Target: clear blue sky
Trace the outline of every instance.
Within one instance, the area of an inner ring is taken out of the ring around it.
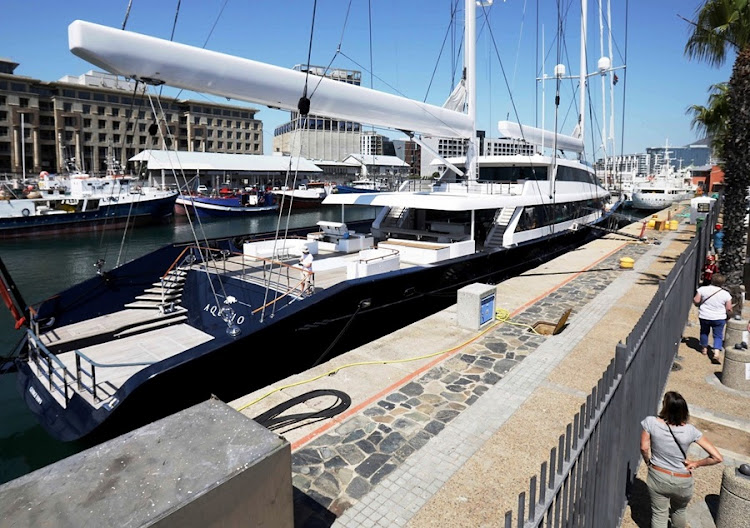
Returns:
[[[729,80],[732,62],[718,69],[686,58],[683,52],[690,26],[677,15],[692,19],[702,0],[631,0],[628,21],[628,35],[626,48],[624,4],[622,0],[613,0],[614,65],[622,65],[627,51],[627,72],[619,72],[616,93],[616,153],[624,137],[624,153],[641,152],[651,146],[685,145],[699,139],[690,128],[690,119],[684,111],[690,104],[706,104],[709,85]],[[332,64],[338,68],[363,69],[363,85],[394,92],[441,105],[451,89],[451,35],[439,62],[438,55],[449,24],[452,0],[372,0],[372,61],[375,80],[365,72],[370,69],[368,1],[353,0],[345,28],[348,0],[319,0],[317,9],[311,64],[328,65],[341,41],[341,51]],[[545,71],[551,74],[557,50],[554,32],[557,14],[551,0],[541,0],[540,27],[537,31],[536,0],[496,0],[488,14],[499,52],[499,60],[494,50],[480,9],[478,55],[479,128],[496,138],[496,121],[506,118],[515,121],[514,106],[522,123],[533,124],[542,111],[535,106],[535,49],[538,30],[550,50]],[[287,67],[306,62],[313,2],[297,0],[184,0],[181,4],[174,41],[203,47],[210,49]],[[66,28],[71,21],[80,19],[120,28],[123,23],[128,0],[4,0],[0,20],[0,55],[20,63],[15,73],[48,81],[86,72],[94,67],[69,53]],[[126,29],[168,39],[172,30],[177,0],[134,0]],[[568,73],[577,73],[579,41],[579,1],[575,0],[565,8],[572,13],[567,18],[563,53],[567,53]],[[274,128],[289,118],[287,113],[259,107],[264,126],[265,151],[270,154]],[[560,131],[570,134],[575,123],[570,104],[572,84],[569,80],[561,90]],[[590,51],[589,69],[593,68],[599,55],[597,2],[589,0],[589,29],[597,51]],[[596,130],[601,128],[600,80],[594,76],[590,87]],[[551,117],[554,84],[546,84],[546,116]],[[182,93],[182,99],[220,100],[203,94]],[[438,71],[428,95],[429,80],[437,62]],[[513,94],[513,105],[501,69],[501,63]],[[625,94],[625,128],[622,134],[623,90]],[[461,29],[455,34],[456,56]]]

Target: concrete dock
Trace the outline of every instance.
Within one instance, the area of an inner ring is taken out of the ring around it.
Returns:
[[[640,243],[613,233],[497,286],[497,308],[505,311],[510,319],[477,333],[457,327],[455,306],[297,375],[228,403],[249,417],[258,418],[291,443],[296,526],[502,526],[506,511],[517,509],[519,493],[528,490],[529,479],[535,475],[614,356],[616,343],[624,340],[695,232],[682,216],[678,231],[646,231],[652,243]],[[690,406],[693,423],[707,434],[725,456],[725,465],[750,461],[750,422],[747,411],[750,396],[721,386],[718,376],[722,369],[697,351],[697,310],[693,308],[679,351],[679,369],[672,372],[666,389],[682,392]],[[689,510],[691,527],[710,527],[721,484],[722,466],[702,468],[696,472],[696,491]],[[649,526],[650,508],[642,464],[622,526]],[[566,309],[573,310],[564,330],[556,336],[537,336],[526,326],[539,321],[557,321]],[[272,419],[279,406],[296,398],[299,403]],[[635,260],[634,269],[621,269],[619,263],[624,256]],[[624,233],[640,234],[641,222],[625,228]],[[685,211],[683,206],[659,214],[665,218]]]

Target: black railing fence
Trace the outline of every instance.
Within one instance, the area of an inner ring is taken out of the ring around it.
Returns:
[[[573,419],[550,452],[549,460],[541,465],[539,475],[530,479],[528,491],[520,494],[516,513],[509,511],[505,514],[505,528],[557,527],[618,527],[626,507],[628,494],[641,459],[639,445],[641,420],[656,411],[680,343],[702,267],[710,244],[710,237],[720,209],[720,201],[716,201],[705,221],[678,260],[665,280],[661,280],[656,294],[624,343],[617,344],[614,358]]]

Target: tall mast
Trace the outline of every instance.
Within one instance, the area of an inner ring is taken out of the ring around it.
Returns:
[[[467,109],[468,115],[472,124],[472,134],[469,139],[466,160],[466,172],[468,181],[475,181],[477,178],[477,158],[479,150],[476,134],[476,21],[476,0],[465,0],[465,41],[464,48],[465,50],[464,59],[467,93]]]
[[[581,0],[581,28],[580,59],[579,86],[580,93],[579,126],[580,138],[583,139],[585,130],[584,126],[584,122],[586,98],[586,78],[587,74],[586,51],[587,14],[587,0]]]

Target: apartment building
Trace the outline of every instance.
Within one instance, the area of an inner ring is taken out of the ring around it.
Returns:
[[[258,110],[253,108],[202,101],[185,100],[158,95],[158,89],[141,85],[109,74],[91,71],[80,76],[66,76],[58,81],[50,82],[13,74],[19,63],[0,58],[0,173],[35,176],[42,171],[63,172],[66,158],[73,158],[81,170],[94,174],[104,173],[114,160],[122,167],[127,167],[127,160],[143,150],[164,148],[193,151],[241,154],[263,154],[263,123],[254,117]]]

